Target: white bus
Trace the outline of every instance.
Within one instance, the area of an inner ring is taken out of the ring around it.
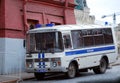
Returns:
[[[40,28],[33,29],[28,31],[27,36],[27,46],[26,65],[26,71],[29,72],[33,72],[35,76],[38,80],[43,79],[46,73],[59,73],[63,72],[64,73],[70,78],[72,78],[76,76],[79,72],[86,71],[89,69],[93,69],[93,70],[96,74],[100,74],[105,73],[110,64],[115,62],[117,59],[118,53],[117,55],[117,50],[115,38],[114,31],[111,27],[100,26],[94,25],[61,25],[57,26]]]

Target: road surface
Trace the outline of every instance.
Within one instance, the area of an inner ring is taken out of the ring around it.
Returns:
[[[114,83],[119,82],[120,83],[120,65],[116,66],[113,66],[112,69],[108,69],[105,74],[93,74],[95,73],[91,70],[88,72],[81,73],[76,77],[72,79],[67,79],[64,74],[58,74],[50,76],[46,76],[44,80],[41,80],[39,81],[35,79],[25,80],[21,83]]]

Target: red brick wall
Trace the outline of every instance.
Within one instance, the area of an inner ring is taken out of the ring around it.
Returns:
[[[5,31],[1,29],[4,29],[5,28],[5,24],[3,23],[5,23],[4,19],[5,21],[4,15],[5,17],[4,12],[4,7],[5,9],[4,5],[4,1],[0,0],[0,37],[5,37]]]
[[[4,14],[5,10],[5,7],[4,0],[0,0],[0,29],[4,28],[5,26],[4,27],[5,23],[5,17],[4,19],[5,16],[5,12]]]
[[[22,20],[23,22],[22,17],[22,12],[19,10],[22,9],[22,5],[21,1],[23,0],[6,0],[5,7],[5,26],[8,30],[9,29],[22,30],[23,28],[22,29],[23,25],[22,27]]]
[[[44,24],[52,22],[56,22],[62,24],[75,24],[74,9],[74,0],[68,0],[69,2],[66,8],[65,5],[65,1],[67,0],[51,0],[51,2],[53,1],[54,3],[50,3],[49,0],[27,0],[30,1],[25,4],[26,10],[26,16],[25,14],[26,18],[24,19],[28,20],[26,19],[38,20],[40,24]],[[23,1],[25,0],[0,0],[0,24],[1,22],[0,26],[1,30],[0,28],[0,37],[17,38],[23,38],[25,37],[24,30],[25,28],[23,16],[24,15],[23,10]],[[5,5],[4,3],[5,1]]]

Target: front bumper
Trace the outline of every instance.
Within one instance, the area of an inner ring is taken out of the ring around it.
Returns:
[[[32,73],[37,72],[46,73],[59,72],[67,72],[67,68],[63,67],[58,67],[54,68],[26,68],[26,72]]]

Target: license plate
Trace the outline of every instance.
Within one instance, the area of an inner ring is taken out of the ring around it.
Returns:
[[[37,70],[37,72],[46,72],[46,69],[39,69],[41,70]]]

